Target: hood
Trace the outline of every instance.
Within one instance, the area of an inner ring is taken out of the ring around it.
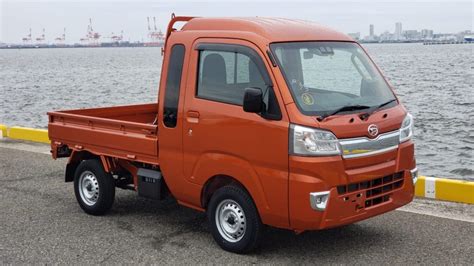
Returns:
[[[385,109],[381,109],[371,114],[368,118],[364,120],[360,118],[360,115],[364,113],[363,111],[346,114],[340,114],[329,117],[323,121],[319,122],[315,116],[308,116],[301,114],[295,104],[291,102],[287,107],[291,123],[297,124],[305,126],[327,130],[332,132],[339,139],[366,137],[370,139],[375,138],[379,135],[388,132],[394,131],[399,129],[407,113],[403,105],[399,104],[393,107]],[[378,128],[378,133],[374,136],[369,134],[369,126],[374,125]]]

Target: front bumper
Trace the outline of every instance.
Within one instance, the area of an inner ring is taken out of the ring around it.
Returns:
[[[414,184],[417,179],[417,171],[413,153],[413,143],[402,144],[393,154],[378,155],[373,157],[371,161],[378,161],[368,166],[349,169],[344,161],[337,157],[315,158],[290,158],[290,219],[291,227],[295,230],[315,230],[336,227],[366,219],[398,208],[412,201],[414,194]]]
[[[355,207],[360,209],[360,208],[373,206],[373,203],[379,203],[387,201],[393,192],[395,192],[403,183],[403,173],[397,173],[399,174],[389,175],[378,180],[377,179],[358,183],[347,186],[338,186],[337,190],[339,195],[344,193],[343,200],[348,202],[351,198],[351,194],[355,195],[357,201],[364,200],[364,206]],[[309,199],[311,208],[316,211],[325,211],[330,198],[331,191],[323,191],[321,192],[313,192],[309,193]],[[410,175],[413,185],[416,185],[418,177],[418,169],[416,168],[410,170]],[[353,189],[352,193],[347,191]],[[372,193],[376,190],[377,194]],[[359,200],[360,197],[364,197]]]
[[[416,185],[418,178],[418,169],[415,167],[414,169],[410,170],[410,172],[412,179],[414,185]]]

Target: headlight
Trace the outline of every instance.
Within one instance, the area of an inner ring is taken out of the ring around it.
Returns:
[[[404,119],[401,126],[400,131],[400,137],[399,142],[401,143],[411,139],[411,138],[413,134],[413,117],[412,115],[408,113]]]
[[[339,155],[341,154],[341,149],[339,148],[339,144],[338,140],[334,134],[328,131],[324,130],[310,128],[292,124],[290,127],[290,154],[309,156],[316,156]]]

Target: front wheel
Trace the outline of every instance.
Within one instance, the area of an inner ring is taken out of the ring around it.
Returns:
[[[225,250],[237,253],[248,253],[257,247],[260,237],[262,229],[262,224],[256,208],[249,194],[243,189],[236,186],[224,186],[216,191],[211,198],[208,208],[208,219],[211,226],[211,232],[216,242]]]
[[[114,201],[115,193],[115,186],[113,178],[111,175],[105,172],[101,164],[98,160],[90,159],[81,162],[77,168],[75,173],[74,184],[74,189],[76,198],[80,206],[86,213],[94,215],[101,215],[107,212],[111,208]]]

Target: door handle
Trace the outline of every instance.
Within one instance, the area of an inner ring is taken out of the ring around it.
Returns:
[[[200,115],[199,112],[195,111],[187,111],[187,121],[190,123],[199,123],[199,119]]]
[[[192,118],[199,118],[200,115],[199,112],[195,111],[188,111],[187,113],[187,117]]]

